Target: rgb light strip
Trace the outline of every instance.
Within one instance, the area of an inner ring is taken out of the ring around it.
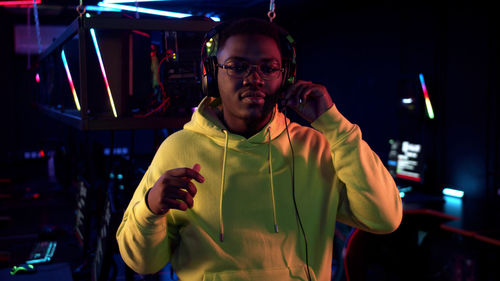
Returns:
[[[95,34],[95,30],[91,27],[90,31],[94,45],[102,73],[106,87],[113,114],[116,119],[117,115],[113,98],[109,85],[106,73],[102,59],[96,36]]]
[[[426,107],[428,116],[430,119],[434,119],[434,114],[430,100],[426,86],[423,74],[419,74],[419,77],[425,100]]]
[[[65,54],[64,50],[61,51],[61,56],[66,73],[70,87],[72,92],[75,105],[78,111],[82,110],[81,109],[77,94],[75,89],[71,74],[69,68]]]

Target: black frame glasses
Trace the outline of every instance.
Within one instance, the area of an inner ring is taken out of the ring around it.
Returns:
[[[234,78],[243,78],[249,75],[254,68],[263,80],[274,80],[279,78],[280,74],[284,72],[284,68],[278,67],[271,65],[274,63],[263,62],[259,64],[252,64],[245,62],[234,64],[217,64],[218,67],[226,70],[228,76]]]

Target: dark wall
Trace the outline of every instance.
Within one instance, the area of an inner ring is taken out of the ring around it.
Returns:
[[[445,114],[445,119],[442,123],[444,157],[446,167],[443,184],[464,188],[466,192],[476,197],[486,196],[491,190],[487,183],[487,173],[493,169],[487,162],[487,158],[494,155],[494,151],[488,144],[494,140],[494,136],[488,133],[495,125],[498,137],[498,116],[496,122],[492,116],[493,104],[490,99],[498,94],[497,89],[492,88],[498,79],[491,75],[495,72],[498,73],[498,59],[495,63],[495,57],[498,50],[498,43],[493,50],[491,40],[498,36],[498,32],[490,22],[492,15],[488,9],[480,8],[472,9],[454,9],[448,11],[447,68],[442,81],[445,91],[445,101],[443,110]],[[499,143],[497,141],[496,146],[498,150]]]
[[[459,2],[447,4],[419,2],[418,4],[398,5],[386,1],[385,3],[358,5],[306,5],[300,10],[282,12],[278,22],[285,26],[296,38],[299,65],[298,78],[325,84],[341,112],[349,119],[361,127],[364,138],[385,162],[389,151],[389,139],[407,139],[422,143],[427,166],[424,190],[438,193],[444,187],[462,189],[469,197],[498,200],[498,151],[500,143],[498,136],[499,129],[497,88],[498,66],[498,29],[494,29],[495,20],[491,11],[483,6],[466,5]],[[435,115],[435,120],[429,120],[426,116],[421,89],[409,94],[409,83],[418,83],[418,73],[424,74]],[[403,109],[400,99],[410,94],[420,99],[414,112]]]
[[[309,17],[297,25],[290,21],[289,28],[296,38],[298,43],[299,79],[308,80],[326,85],[339,109],[350,121],[359,125],[363,133],[363,137],[385,163],[390,149],[389,139],[406,140],[424,145],[424,154],[428,162],[426,181],[429,185],[435,185],[436,178],[430,172],[439,169],[436,144],[434,137],[439,119],[428,120],[423,107],[423,96],[418,87],[418,73],[424,74],[437,117],[442,117],[438,106],[439,96],[436,80],[436,59],[439,48],[437,11],[433,9],[401,7],[377,4],[357,6],[339,6],[329,10],[326,6],[307,13]],[[406,97],[412,97],[417,101],[415,110],[411,111],[403,107],[401,100]]]
[[[351,121],[360,125],[364,138],[385,162],[389,151],[389,139],[407,138],[423,144],[427,166],[426,182],[428,190],[438,192],[445,186],[464,190],[469,197],[498,199],[499,120],[496,111],[499,106],[497,81],[498,73],[498,29],[493,29],[497,22],[491,9],[455,2],[448,5],[424,1],[417,4],[394,4],[389,1],[380,1],[374,4],[357,2],[352,4],[342,1],[319,3],[296,1],[296,5],[277,4],[277,22],[290,31],[297,41],[298,78],[325,84],[341,112]],[[2,156],[7,150],[20,149],[50,137],[68,133],[57,125],[39,116],[27,102],[31,99],[26,82],[31,77],[25,72],[26,58],[14,56],[12,43],[0,44],[1,65],[3,74],[0,100],[2,127],[9,137],[2,139]],[[418,87],[418,73],[424,73],[436,118],[430,121],[426,116],[422,97]],[[12,18],[2,12],[0,32],[3,38],[12,38]],[[401,99],[409,94],[420,99],[412,113],[402,106]],[[267,6],[260,10],[247,15],[264,17]]]
[[[4,156],[7,148],[11,143],[10,139],[12,138],[14,128],[11,124],[14,120],[12,104],[13,105],[13,85],[10,81],[14,78],[14,73],[11,71],[7,71],[14,65],[13,56],[13,31],[11,27],[10,18],[8,15],[2,13],[0,17],[0,38],[10,38],[2,43],[0,46],[0,62],[2,75],[0,75],[0,85],[2,85],[0,89],[0,117],[1,131],[3,136],[0,143],[2,148],[2,156]]]

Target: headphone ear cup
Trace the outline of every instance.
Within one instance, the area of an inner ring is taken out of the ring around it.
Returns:
[[[201,88],[203,95],[207,96],[209,91],[208,90],[208,83],[206,65],[205,67],[206,63],[207,62],[203,61],[201,63],[201,73],[202,71],[201,80]]]
[[[202,70],[201,85],[202,93],[207,96],[217,97],[219,96],[217,80],[217,57],[208,57],[203,61],[201,66]]]
[[[295,83],[296,71],[296,66],[294,62],[286,61],[284,61],[283,64],[284,71],[283,72],[282,89],[286,89]]]
[[[218,68],[217,64],[217,58],[215,57],[208,57],[206,61],[206,74],[204,78],[206,85],[206,95],[208,96],[215,97],[219,97],[219,92],[218,88],[217,75]]]
[[[201,78],[201,83],[202,93],[206,96],[217,97],[221,96],[219,94],[217,79],[218,67],[218,63],[216,55],[218,48],[219,35],[220,31],[227,27],[228,23],[224,22],[215,26],[210,30],[206,33],[202,47],[201,58],[202,63],[201,68],[202,77]],[[210,43],[210,47],[208,47],[208,43]]]
[[[280,32],[280,37],[282,60],[283,74],[282,89],[285,90],[289,87],[295,83],[296,73],[296,61],[295,42],[292,36],[288,32],[281,28],[279,28]]]

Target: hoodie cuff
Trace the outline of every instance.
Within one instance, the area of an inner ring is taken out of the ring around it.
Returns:
[[[323,133],[329,133],[333,139],[337,139],[339,135],[350,131],[357,126],[346,119],[338,110],[334,104],[333,106],[321,115],[313,122],[312,121],[311,126]]]
[[[155,214],[151,211],[147,205],[146,200],[147,192],[145,197],[135,205],[134,210],[134,216],[137,223],[141,228],[146,229],[151,229],[152,232],[155,229],[164,226],[166,219],[166,215],[159,215]]]

